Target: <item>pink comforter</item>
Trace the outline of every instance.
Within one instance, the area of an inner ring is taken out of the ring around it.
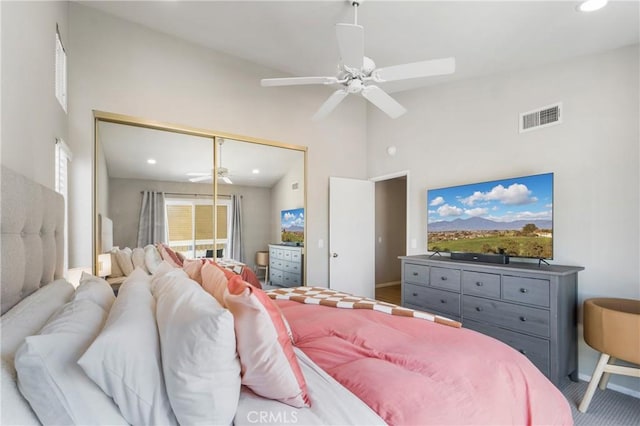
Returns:
[[[556,425],[573,424],[571,410],[564,396],[521,354],[499,341],[467,329],[459,329],[418,319],[394,316],[368,310],[352,310],[302,304],[290,301],[276,300],[291,326],[296,345],[316,363],[373,409],[390,425],[456,424],[508,425]]]

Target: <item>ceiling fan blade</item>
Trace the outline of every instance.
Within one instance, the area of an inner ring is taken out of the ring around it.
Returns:
[[[222,176],[221,178],[225,183],[229,184],[233,184],[233,183],[229,177],[227,176]]]
[[[317,121],[323,118],[336,108],[339,103],[347,96],[348,92],[346,89],[339,89],[332,94],[318,110],[313,117],[313,121]]]
[[[192,182],[199,182],[209,180],[213,177],[209,174],[207,175],[191,178],[189,178],[189,181]]]
[[[451,57],[442,59],[430,60],[400,65],[381,68],[375,70],[372,74],[375,82],[382,82],[433,76],[450,74],[455,72],[455,58]]]
[[[372,85],[364,87],[360,94],[393,119],[397,118],[405,113],[406,109],[394,99],[381,89],[379,87]]]
[[[278,78],[262,79],[260,84],[264,87],[279,86],[306,85],[323,84],[325,85],[337,83],[338,79],[335,77],[294,77],[290,78]]]
[[[347,67],[354,69],[359,70],[363,67],[364,55],[364,32],[363,27],[359,25],[339,23],[340,24],[336,24],[336,33],[342,64]]]

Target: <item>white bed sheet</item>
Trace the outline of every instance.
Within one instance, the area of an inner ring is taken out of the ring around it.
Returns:
[[[243,385],[238,407],[234,420],[234,425],[238,426],[247,425],[281,425],[288,424],[311,425],[344,425],[348,424],[371,425],[383,425],[387,424],[372,409],[318,366],[307,356],[300,349],[294,348],[298,360],[306,381],[311,402],[311,407],[298,409],[275,400],[266,399],[258,396]]]

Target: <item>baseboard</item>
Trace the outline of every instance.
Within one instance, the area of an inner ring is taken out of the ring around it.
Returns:
[[[380,283],[375,285],[375,288],[389,287],[392,286],[399,285],[402,283],[399,281],[391,281],[393,282]]]
[[[640,399],[640,391],[635,390],[609,382],[607,388],[621,393],[627,395]],[[589,383],[591,379],[591,376],[584,374],[578,374],[579,379]],[[616,377],[613,374],[612,377]]]

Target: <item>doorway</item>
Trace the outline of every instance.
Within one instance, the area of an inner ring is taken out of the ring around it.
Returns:
[[[389,303],[401,305],[401,261],[397,258],[407,254],[407,190],[408,172],[371,179],[375,182],[375,298]]]

